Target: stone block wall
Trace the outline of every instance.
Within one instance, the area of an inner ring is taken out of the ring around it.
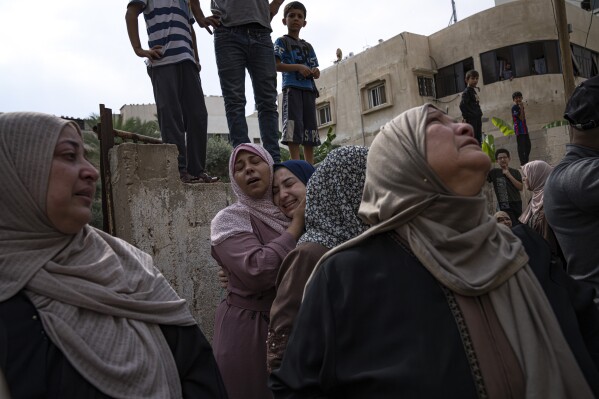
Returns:
[[[152,255],[156,266],[165,276],[179,295],[185,299],[207,338],[211,341],[213,334],[214,311],[226,292],[218,286],[217,276],[218,266],[210,254],[210,222],[217,212],[229,205],[234,197],[228,184],[221,183],[207,184],[183,184],[178,177],[176,145],[156,145],[125,143],[117,146],[111,150],[110,158],[116,231],[116,235]]]

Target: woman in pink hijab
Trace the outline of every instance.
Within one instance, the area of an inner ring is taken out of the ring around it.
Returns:
[[[273,397],[267,385],[266,354],[266,343],[270,308],[275,297],[275,282],[282,261],[295,246],[304,229],[304,215],[305,199],[296,209],[291,220],[273,204],[273,160],[267,151],[260,146],[252,144],[240,144],[231,155],[229,163],[230,182],[238,201],[220,211],[212,221],[211,226],[212,255],[228,276],[227,296],[216,310],[213,346],[216,359],[230,399],[263,399]]]
[[[528,190],[534,194],[531,200],[519,219],[523,223],[528,225],[543,237],[548,243],[554,256],[558,256],[562,260],[564,268],[566,265],[565,260],[554,233],[547,221],[545,217],[543,204],[544,188],[545,183],[551,172],[554,168],[542,160],[537,160],[526,163],[522,167],[523,180]]]

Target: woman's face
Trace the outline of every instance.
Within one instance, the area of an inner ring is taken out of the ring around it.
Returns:
[[[260,199],[264,197],[270,185],[270,168],[267,162],[259,156],[251,152],[242,150],[237,154],[234,165],[234,179],[244,193],[254,199]]]
[[[507,213],[503,212],[499,212],[495,214],[495,218],[497,222],[498,223],[503,224],[510,228],[512,227],[512,224],[511,219]]]
[[[491,165],[490,158],[483,152],[474,136],[472,127],[465,123],[459,123],[440,111],[431,107],[428,113],[426,131],[426,159],[431,168],[452,192],[460,196],[473,196],[479,194]]]
[[[274,172],[273,193],[273,199],[275,204],[287,217],[292,218],[295,210],[306,197],[306,187],[290,170],[285,167],[280,167]]]
[[[99,176],[98,172],[95,168],[85,157],[84,145],[81,136],[73,126],[67,125],[60,134],[54,151],[49,178],[46,202],[47,216],[57,230],[65,234],[74,234],[81,230],[92,218],[91,206],[93,202],[96,186],[96,182]]]

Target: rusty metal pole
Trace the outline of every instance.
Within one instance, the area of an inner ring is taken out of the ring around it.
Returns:
[[[100,164],[102,191],[103,231],[115,236],[114,212],[112,200],[112,192],[110,168],[108,157],[109,150],[114,146],[114,136],[112,118],[112,112],[110,108],[105,108],[104,104],[100,104],[100,125],[99,129],[100,149]]]
[[[558,38],[561,57],[561,63],[564,86],[564,95],[565,103],[567,103],[575,88],[575,84],[572,61],[572,55],[570,45],[567,18],[565,6],[565,0],[553,0],[555,14],[557,22]],[[572,133],[570,130],[570,143],[572,140]]]

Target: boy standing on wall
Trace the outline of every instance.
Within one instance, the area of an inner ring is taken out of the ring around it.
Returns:
[[[479,102],[479,97],[476,92],[479,77],[479,73],[475,70],[469,70],[465,76],[465,81],[467,86],[462,93],[462,98],[460,104],[460,108],[464,121],[472,125],[475,136],[481,146],[482,144],[482,111]]]
[[[314,164],[314,147],[321,144],[318,133],[315,102],[318,95],[314,80],[319,78],[318,61],[313,48],[308,42],[299,38],[299,32],[306,24],[306,8],[300,1],[293,1],[284,8],[283,24],[288,27],[288,34],[277,39],[274,46],[277,71],[282,72],[283,78],[283,91],[282,114],[283,134],[282,143],[289,147],[291,159],[300,160],[300,145],[304,146],[304,159],[311,164]]]
[[[127,7],[126,24],[130,42],[136,55],[147,59],[147,70],[152,83],[157,110],[158,120],[163,143],[176,144],[178,151],[178,166],[181,180],[185,183],[211,183],[220,180],[207,174],[205,168],[207,145],[207,126],[208,116],[199,74],[200,67],[193,27],[194,17],[204,19],[198,0],[182,0],[178,2],[167,0],[130,0]],[[138,17],[143,12],[149,38],[148,49],[142,47],[139,34]]]
[[[527,127],[522,93],[518,91],[515,91],[512,96],[514,104],[512,107],[512,114],[514,126],[514,130],[517,140],[517,146],[520,165],[523,165],[529,162],[529,157],[531,149],[531,144]]]

